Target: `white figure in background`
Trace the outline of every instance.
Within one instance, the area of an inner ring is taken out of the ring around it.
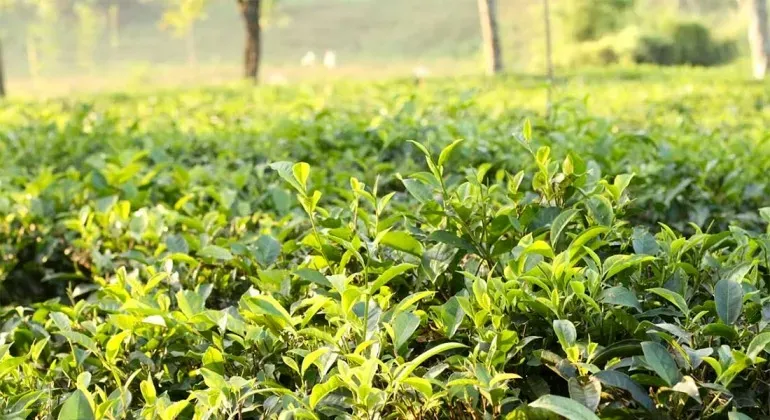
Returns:
[[[421,65],[419,66],[418,66],[413,69],[413,73],[414,77],[418,79],[422,79],[427,78],[430,74],[430,70],[426,67]]]
[[[300,62],[301,66],[305,67],[309,67],[315,65],[316,57],[315,53],[311,51],[308,51],[302,58]]]
[[[331,69],[336,67],[337,63],[336,53],[334,51],[328,50],[327,50],[324,55],[323,63],[325,67]]]

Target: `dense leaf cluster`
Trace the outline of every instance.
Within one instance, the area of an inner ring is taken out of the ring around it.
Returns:
[[[404,96],[407,87],[395,84],[355,105],[320,105],[301,95],[285,106],[285,90],[262,90],[258,99],[213,92],[115,100],[114,108],[57,102],[37,105],[34,116],[9,105],[0,153],[7,168],[0,176],[1,303],[0,318],[0,417],[5,418],[413,418],[663,417],[680,418],[766,416],[769,392],[765,348],[770,342],[767,284],[770,261],[769,209],[760,209],[769,185],[759,176],[769,160],[754,159],[768,153],[750,126],[725,144],[704,142],[705,129],[683,120],[674,134],[651,122],[650,133],[632,132],[565,102],[546,118],[521,109],[485,114],[483,93],[459,100],[451,89],[429,87],[420,95]],[[270,96],[278,109],[245,111],[242,105]],[[363,112],[379,101],[383,107],[374,116]],[[713,127],[708,135],[718,139],[727,132]]]

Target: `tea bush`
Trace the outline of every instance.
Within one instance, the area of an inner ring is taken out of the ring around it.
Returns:
[[[619,63],[626,64],[653,64],[665,66],[681,65],[702,66],[715,66],[728,63],[737,57],[737,46],[734,40],[715,39],[706,25],[695,21],[675,21],[663,25],[661,32],[646,32],[632,25],[618,32],[606,35],[594,40],[578,44],[568,61],[573,63],[582,64],[603,65]]]
[[[702,98],[662,96],[636,111],[629,97],[602,107],[625,106],[624,120],[599,116],[579,102],[564,100],[546,116],[527,106],[532,96],[508,99],[512,89],[533,89],[520,80],[484,81],[433,81],[418,89],[407,83],[196,92],[5,105],[0,112],[4,170],[0,176],[2,307],[0,314],[0,412],[3,418],[435,418],[758,417],[767,416],[768,274],[770,266],[767,196],[764,90],[750,86],[742,93],[701,89]],[[735,125],[724,109],[752,102]],[[625,83],[618,78],[606,88],[612,93]],[[671,78],[663,80],[665,95],[672,95]],[[600,96],[602,83],[584,80]],[[658,90],[654,82],[644,81],[648,95]],[[573,96],[581,93],[576,83],[566,87]]]

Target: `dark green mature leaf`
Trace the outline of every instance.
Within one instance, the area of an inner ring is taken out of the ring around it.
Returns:
[[[565,229],[572,219],[579,214],[579,209],[569,209],[564,211],[556,217],[552,223],[550,233],[550,239],[551,245],[555,248],[559,241],[559,240]]]
[[[617,305],[635,308],[640,312],[643,310],[635,294],[623,286],[616,286],[611,288],[603,290],[600,296],[600,300],[605,303],[613,305]]]
[[[715,291],[716,310],[720,320],[726,324],[732,324],[736,322],[742,312],[743,298],[743,290],[740,284],[733,280],[727,279],[723,279],[716,284]]]
[[[680,381],[682,376],[674,359],[670,354],[665,347],[657,343],[648,341],[641,344],[645,359],[652,369],[670,386],[672,386]]]
[[[302,279],[319,285],[331,289],[332,285],[329,281],[324,275],[317,271],[305,268],[296,271],[295,273]]]
[[[614,218],[614,213],[612,207],[612,205],[608,199],[602,196],[592,196],[586,203],[589,215],[595,220],[597,224],[604,226],[611,226]]]
[[[736,411],[730,411],[728,414],[728,420],[751,420],[753,419],[749,416],[740,412]]]
[[[86,396],[81,390],[76,390],[66,399],[60,410],[58,418],[60,420],[94,420],[95,416]]]
[[[716,336],[725,338],[731,341],[736,340],[739,336],[734,327],[728,325],[716,323],[712,323],[704,326],[701,332],[703,335],[710,336]]]
[[[207,258],[215,259],[217,260],[228,261],[233,259],[233,255],[227,249],[214,245],[208,245],[198,251],[198,255]]]
[[[635,228],[632,237],[632,243],[634,251],[637,254],[654,256],[658,253],[660,248],[654,236],[649,233],[646,229]]]
[[[653,410],[655,406],[652,400],[644,389],[627,375],[615,370],[604,370],[593,375],[605,385],[622,389],[628,391],[633,399],[639,403],[640,405],[648,410]]]
[[[581,404],[570,399],[550,394],[541,397],[529,404],[530,407],[539,408],[547,410],[557,414],[570,420],[598,420],[599,418],[590,410]]]
[[[600,366],[614,358],[621,358],[634,356],[643,354],[641,346],[641,341],[632,339],[615,342],[599,351],[593,359],[594,364]]]
[[[472,253],[477,252],[474,246],[466,240],[459,237],[455,234],[447,231],[439,230],[431,233],[428,238],[430,240],[446,244]]]
[[[275,263],[281,252],[281,245],[274,237],[267,235],[261,235],[256,243],[256,249],[253,256],[255,257],[260,266],[265,267]]]
[[[185,239],[182,235],[175,234],[167,236],[165,243],[168,250],[172,253],[178,253],[187,254],[189,251],[189,247]]]

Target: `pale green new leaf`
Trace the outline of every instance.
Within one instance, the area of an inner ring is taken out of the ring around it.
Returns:
[[[326,396],[343,385],[343,383],[337,376],[333,376],[323,383],[315,385],[312,390],[309,397],[309,405],[311,409],[315,409],[319,402]]]
[[[396,377],[396,381],[400,381],[407,377],[418,367],[429,358],[444,352],[455,349],[468,347],[463,344],[449,342],[451,343],[444,343],[430,349],[422,353],[413,360],[402,365]]]
[[[417,256],[422,256],[423,252],[423,247],[421,243],[416,240],[413,236],[406,232],[402,231],[389,231],[380,239],[380,243],[385,246]]]

